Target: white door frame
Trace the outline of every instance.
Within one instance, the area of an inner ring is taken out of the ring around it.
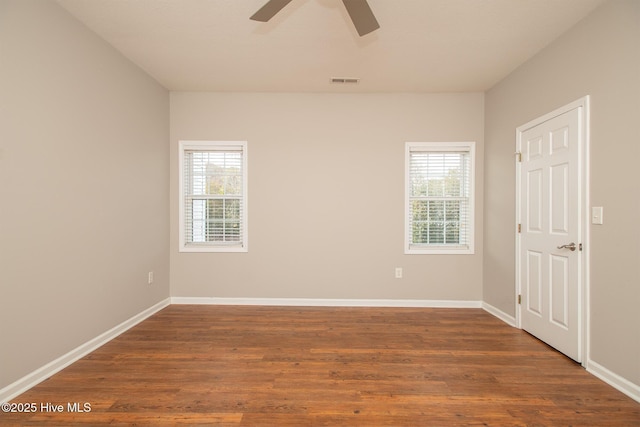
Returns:
[[[580,349],[582,363],[585,367],[589,358],[589,331],[590,327],[589,298],[589,252],[590,248],[589,239],[590,222],[589,203],[589,143],[590,139],[589,128],[590,113],[589,108],[589,96],[586,96],[520,126],[516,130],[516,150],[517,158],[522,154],[522,134],[527,130],[553,118],[580,107],[579,127],[580,131],[579,168],[579,182],[580,188],[578,197],[581,210],[579,229],[580,243],[582,243],[582,252],[583,260],[579,274],[578,292],[579,296],[578,309]],[[516,249],[515,271],[516,275],[515,286],[515,300],[516,326],[522,330],[521,311],[522,307],[519,303],[518,296],[522,294],[520,255],[521,247],[521,234],[516,229],[515,238]],[[516,158],[516,228],[522,223],[520,200],[521,163]]]

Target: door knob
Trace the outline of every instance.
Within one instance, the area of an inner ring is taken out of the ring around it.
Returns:
[[[572,251],[575,251],[576,249],[576,244],[572,242],[569,244],[562,245],[557,247],[559,249],[568,249]]]

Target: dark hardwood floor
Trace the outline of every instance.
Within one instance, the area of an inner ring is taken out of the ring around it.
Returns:
[[[192,306],[172,305],[12,401],[38,404],[38,412],[17,414],[0,413],[0,425],[179,425],[183,424],[244,426],[640,426],[640,404],[589,374],[580,366],[524,332],[508,326],[480,309],[430,309]],[[63,412],[42,412],[40,404],[63,405]],[[68,403],[80,408],[89,403],[91,412],[69,412]]]

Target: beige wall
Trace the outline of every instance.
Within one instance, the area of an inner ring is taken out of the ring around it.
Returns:
[[[591,241],[590,320],[591,360],[640,386],[640,271],[638,267],[640,263],[640,170],[638,164],[640,150],[640,4],[637,0],[608,2],[485,94],[486,108],[485,194],[484,301],[514,316],[514,228],[514,153],[516,127],[585,95],[591,95],[591,171],[590,190],[591,206],[604,206],[604,226],[590,226]]]
[[[178,297],[317,298],[351,299],[481,300],[482,256],[483,94],[275,94],[171,93],[171,295]],[[404,141],[477,141],[476,230],[476,255],[403,255],[404,199]],[[249,184],[249,252],[226,254],[178,253],[177,144],[180,139],[189,140],[248,140]],[[404,267],[404,279],[394,279],[394,267]]]
[[[0,6],[0,389],[169,296],[168,241],[168,149],[169,97],[166,91],[52,1],[2,0]],[[156,283],[152,286],[147,285],[147,273],[154,270]]]

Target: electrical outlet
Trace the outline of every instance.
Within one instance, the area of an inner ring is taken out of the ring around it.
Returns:
[[[153,271],[149,271],[151,272],[148,272],[148,284],[151,285],[154,281],[154,275]]]
[[[396,267],[395,270],[395,278],[400,279],[403,277],[403,269],[400,267]]]

